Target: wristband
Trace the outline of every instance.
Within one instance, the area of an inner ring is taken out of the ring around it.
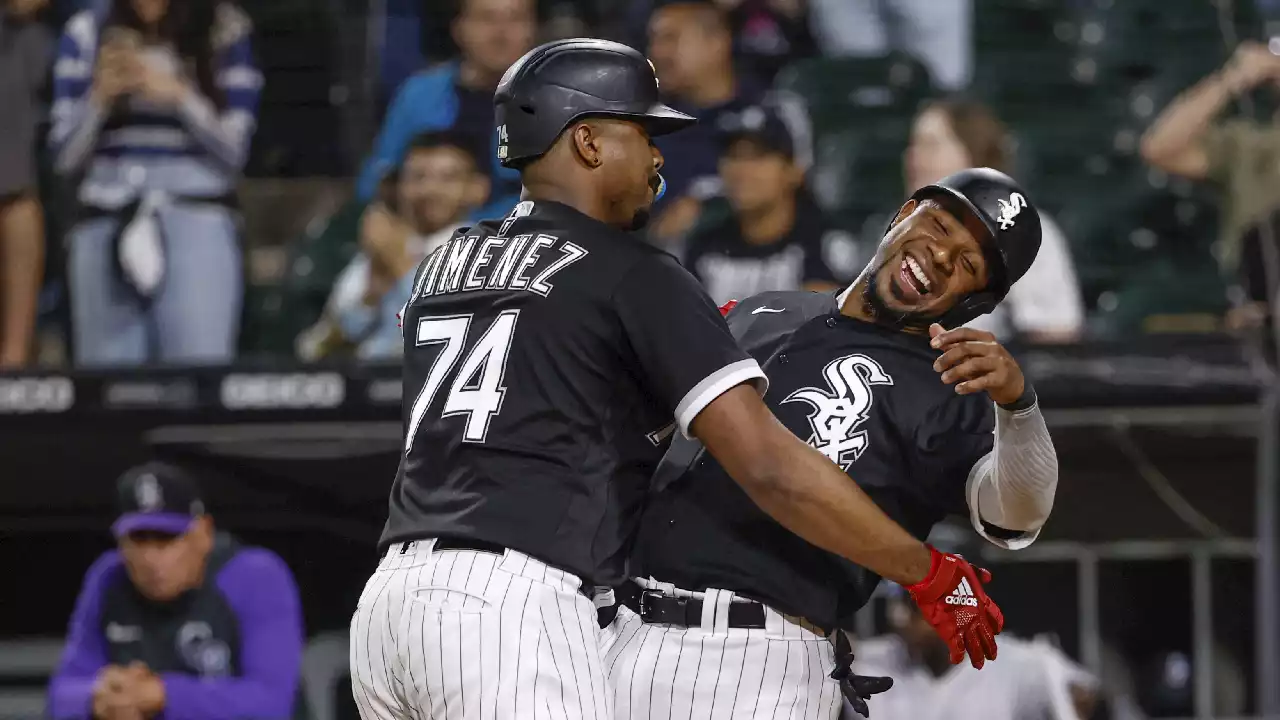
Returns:
[[[925,547],[930,551],[931,557],[931,562],[930,569],[925,578],[915,585],[907,586],[906,590],[913,595],[926,589],[934,582],[942,561],[942,553],[937,550],[934,546],[926,543]]]
[[[1038,398],[1036,393],[1030,382],[1024,379],[1024,391],[1021,397],[1012,403],[997,405],[1002,409],[1011,412],[1018,412],[1029,409],[1036,405]]]

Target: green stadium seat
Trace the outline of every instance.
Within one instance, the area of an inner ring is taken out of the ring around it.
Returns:
[[[921,62],[899,53],[877,58],[805,59],[781,71],[775,83],[775,90],[801,103],[808,112],[813,129],[815,163],[812,172],[812,187],[819,203],[841,227],[857,232],[870,214],[898,206],[903,196],[902,155],[908,142],[912,119],[923,101],[936,95],[926,69]]]
[[[353,199],[322,223],[317,223],[300,238],[291,243],[286,273],[281,283],[275,286],[254,286],[246,288],[241,338],[241,354],[250,357],[294,357],[294,338],[318,320],[337,277],[358,251],[358,237],[360,220],[366,205]]]
[[[776,90],[799,100],[809,111],[815,134],[820,135],[884,118],[895,119],[912,115],[920,103],[935,94],[926,68],[917,60],[900,53],[877,58],[819,58],[799,61],[781,71],[775,81]]]
[[[1114,291],[1106,292],[1099,298],[1094,323],[1097,334],[1114,338],[1130,337],[1138,333],[1206,333],[1221,330],[1221,319],[1228,307],[1225,284],[1212,262],[1196,265],[1182,264],[1169,259],[1155,259],[1142,266],[1130,270],[1125,282]]]

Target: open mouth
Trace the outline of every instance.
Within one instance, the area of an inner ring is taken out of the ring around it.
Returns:
[[[904,299],[911,300],[919,300],[928,296],[932,289],[932,282],[919,262],[909,254],[904,254],[897,278],[899,287],[903,291]]]

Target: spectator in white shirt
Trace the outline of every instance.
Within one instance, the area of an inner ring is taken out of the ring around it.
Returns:
[[[948,649],[901,590],[895,586],[888,607],[889,622],[894,627],[894,634],[857,641],[852,671],[860,675],[893,677],[893,687],[868,701],[875,720],[1024,720],[1030,718],[1073,720],[1092,717],[1097,700],[1097,680],[1046,639],[1026,640],[1001,634],[999,657],[978,671],[967,664],[951,665]]]
[[[968,325],[992,332],[1004,342],[1017,337],[1036,343],[1068,343],[1078,340],[1083,330],[1084,310],[1079,287],[1067,240],[1059,226],[1042,210],[1042,243],[1036,259],[1027,273],[995,311],[972,322]],[[983,166],[1009,173],[1008,134],[1005,127],[987,107],[975,102],[959,100],[943,100],[930,103],[916,117],[903,163],[907,194],[950,174],[969,167]]]

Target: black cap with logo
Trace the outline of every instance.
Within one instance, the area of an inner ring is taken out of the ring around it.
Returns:
[[[162,462],[152,462],[131,469],[122,475],[118,483],[118,505],[120,513],[111,530],[117,538],[138,532],[151,532],[175,535],[185,534],[205,510],[198,486],[194,479],[180,468]]]
[[[727,150],[734,142],[745,139],[754,142],[767,151],[780,154],[790,159],[795,158],[795,140],[789,127],[776,110],[766,105],[751,105],[740,110],[721,114],[716,123],[716,129],[722,151]]]

